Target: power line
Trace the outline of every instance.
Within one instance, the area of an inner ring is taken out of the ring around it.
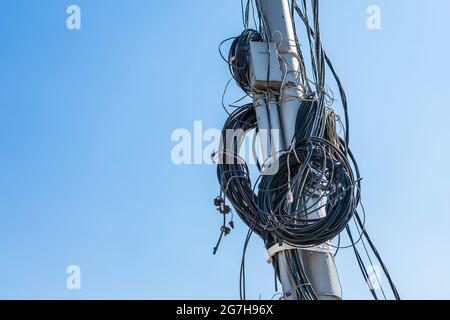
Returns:
[[[296,35],[299,70],[295,76],[301,85],[302,96],[288,95],[269,86],[270,64],[268,68],[267,85],[264,90],[256,89],[251,80],[251,43],[256,42],[270,43],[270,38],[262,16],[259,0],[241,1],[244,30],[240,35],[224,40],[219,47],[220,54],[229,67],[232,78],[245,94],[244,98],[239,99],[264,97],[265,102],[273,101],[280,103],[291,100],[298,100],[300,106],[295,123],[295,134],[285,150],[280,150],[272,154],[272,160],[277,162],[278,168],[274,174],[264,174],[265,166],[258,162],[260,177],[252,184],[249,167],[240,154],[240,148],[247,133],[254,130],[258,133],[258,120],[255,110],[255,102],[238,106],[235,101],[231,106],[236,109],[229,114],[222,131],[223,140],[219,151],[214,155],[218,158],[217,175],[222,194],[214,202],[224,216],[221,232],[215,252],[223,236],[229,234],[231,229],[226,226],[226,216],[230,211],[225,202],[229,201],[241,219],[250,227],[244,245],[240,276],[240,297],[245,300],[245,255],[251,235],[255,233],[262,239],[268,249],[278,243],[304,249],[332,243],[335,238],[339,239],[335,249],[353,248],[358,265],[366,282],[371,279],[357,246],[362,245],[368,261],[372,264],[372,255],[376,258],[388,280],[390,288],[395,299],[400,297],[386,267],[366,230],[365,221],[358,213],[359,207],[365,213],[361,200],[362,180],[357,162],[349,147],[350,137],[348,109],[346,95],[341,81],[322,45],[319,15],[319,0],[301,0],[301,8],[295,0],[290,0],[290,15],[297,14],[303,23],[308,42],[308,53],[311,63],[312,79],[308,75],[303,54]],[[279,253],[287,266],[287,274],[298,299],[315,300],[319,297],[309,280],[302,255],[299,251],[289,250]],[[337,124],[340,120],[333,108],[334,100],[327,88],[327,70],[331,74],[339,90],[344,117],[342,138],[337,131]],[[343,231],[347,232],[352,245],[343,247],[340,236]],[[224,43],[232,40],[228,56],[224,57],[221,48]],[[349,224],[354,219],[359,237],[354,238]],[[274,261],[275,272],[280,277],[279,262]],[[376,275],[383,297],[387,297],[379,279]],[[380,299],[374,289],[368,286],[375,299]],[[255,30],[249,26],[252,15]],[[279,59],[282,66],[286,63],[280,54]],[[241,134],[228,136],[230,130]],[[299,31],[293,18],[294,30]],[[283,77],[283,86],[286,78],[286,72]],[[232,219],[229,226],[234,227]],[[254,17],[257,10],[258,18]]]

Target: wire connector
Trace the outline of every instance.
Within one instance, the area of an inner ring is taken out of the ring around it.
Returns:
[[[219,207],[223,205],[224,203],[224,199],[223,199],[219,196],[215,198],[214,201],[214,206]]]
[[[231,212],[231,208],[227,205],[224,205],[220,206],[217,210],[222,214],[229,214]]]

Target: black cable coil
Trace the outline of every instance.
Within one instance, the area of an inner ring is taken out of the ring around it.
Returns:
[[[352,168],[344,151],[333,143],[323,138],[305,138],[296,143],[294,147],[280,155],[277,165],[278,169],[274,175],[261,175],[257,194],[255,194],[247,165],[239,155],[239,150],[245,133],[257,127],[256,116],[253,105],[246,105],[233,112],[224,125],[223,132],[224,142],[222,146],[217,172],[222,191],[230,201],[241,218],[265,240],[269,240],[268,232],[278,240],[296,246],[315,246],[331,240],[344,230],[348,222],[352,217],[358,204],[359,194]],[[234,132],[242,131],[242,135],[233,135],[234,142],[227,141],[227,130]],[[323,208],[327,214],[320,215]]]
[[[315,246],[326,242],[334,238],[343,230],[354,213],[357,203],[355,196],[354,179],[352,170],[344,154],[330,142],[321,138],[307,138],[295,144],[297,145],[279,158],[279,171],[274,175],[263,175],[259,185],[258,200],[258,206],[261,218],[261,223],[264,228],[274,234],[276,238],[295,246]]]

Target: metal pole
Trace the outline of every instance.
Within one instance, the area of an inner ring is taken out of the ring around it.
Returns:
[[[304,96],[304,91],[298,79],[300,68],[299,54],[296,46],[295,35],[288,2],[287,0],[261,0],[259,1],[262,18],[267,32],[267,37],[272,42],[276,43],[281,62],[281,66],[282,70],[285,75],[284,87],[282,89],[282,99],[279,112],[280,112],[281,124],[286,147],[288,147],[295,133],[295,121],[300,105],[298,98]]]
[[[301,70],[293,23],[288,0],[258,0],[259,8],[262,17],[269,41],[276,43],[281,63],[281,68],[285,78],[281,94],[280,104],[278,109],[283,139],[286,145],[279,147],[285,148],[289,147],[294,136],[296,119],[301,103],[300,99],[304,97],[304,91],[298,76]],[[310,281],[320,300],[341,299],[341,289],[338,278],[334,257],[331,253],[297,249],[303,258],[304,268]],[[298,299],[288,273],[284,252],[279,252],[276,257],[278,265],[280,281],[282,285],[285,298],[293,300]],[[317,212],[317,217],[325,215],[324,209]]]

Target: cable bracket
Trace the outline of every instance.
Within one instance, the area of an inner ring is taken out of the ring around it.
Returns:
[[[292,246],[288,244],[283,242],[282,244],[278,243],[271,247],[267,250],[268,252],[269,258],[267,261],[270,265],[273,261],[273,257],[279,253],[279,252],[293,250],[300,250],[316,252],[328,253],[333,254],[334,251],[332,246],[331,246],[327,243],[321,244],[321,245],[305,247],[297,246]]]

